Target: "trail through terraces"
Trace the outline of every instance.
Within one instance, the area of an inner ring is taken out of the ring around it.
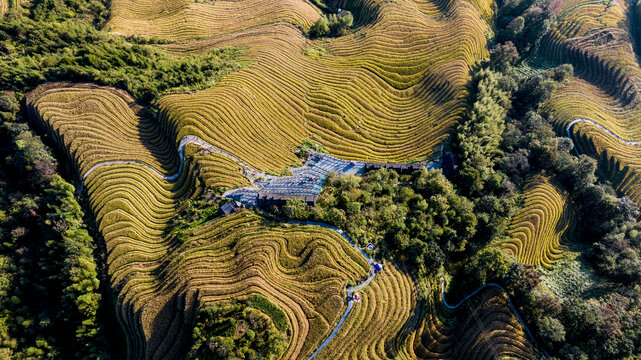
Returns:
[[[268,178],[273,177],[254,168],[235,156],[210,144],[196,136],[188,135],[180,140],[178,151],[180,162],[179,169],[175,174],[165,175],[144,162],[133,160],[118,160],[101,162],[90,168],[82,177],[81,190],[86,178],[97,169],[104,166],[123,164],[135,164],[148,168],[165,181],[174,182],[182,175],[185,159],[185,148],[189,145],[196,145],[206,150],[225,156],[239,164],[243,169],[243,174],[252,180],[259,177]],[[345,312],[331,333],[309,358],[310,360],[316,357],[331,341],[341,328],[343,324],[350,314],[354,304],[353,294],[367,286],[375,277],[375,262],[364,250],[357,245],[340,229],[324,223],[283,219],[291,224],[320,226],[336,231],[364,256],[370,264],[369,277],[359,285],[347,288],[347,298],[348,304]],[[578,123],[588,123],[601,129],[626,145],[641,146],[641,141],[625,141],[605,127],[593,121],[581,117],[570,122],[566,128],[567,136],[572,140],[571,128]],[[445,299],[445,282],[442,278],[442,302],[448,309],[455,309],[487,287],[496,287],[507,295],[506,291],[500,285],[492,283],[484,285],[468,295],[455,305],[448,304]],[[539,347],[532,334],[514,307],[508,295],[507,298],[508,304],[534,344]],[[578,150],[575,145],[575,150],[578,156]],[[545,350],[541,349],[546,355]]]
[[[81,191],[85,180],[89,175],[100,167],[121,164],[133,164],[142,166],[150,170],[159,177],[168,182],[175,182],[182,174],[184,168],[185,156],[185,148],[189,145],[197,145],[208,151],[214,152],[227,157],[236,162],[243,168],[243,174],[252,180],[259,177],[268,178],[273,176],[268,175],[252,167],[244,162],[239,158],[210,144],[196,136],[191,135],[187,135],[180,140],[178,151],[180,162],[179,169],[174,175],[164,175],[151,166],[143,162],[135,160],[117,160],[101,162],[93,166],[82,176]],[[319,222],[293,220],[289,219],[280,219],[280,220],[299,225],[311,225],[323,227],[337,232],[364,256],[370,264],[370,268],[368,278],[358,285],[346,288],[348,305],[345,312],[331,333],[318,348],[309,358],[311,360],[327,346],[341,328],[343,324],[350,314],[354,304],[353,294],[367,286],[375,277],[376,273],[374,260],[361,248],[355,243],[340,229],[331,225]]]

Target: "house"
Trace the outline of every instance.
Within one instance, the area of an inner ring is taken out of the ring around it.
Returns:
[[[310,195],[294,194],[290,194],[282,193],[280,194],[267,191],[258,191],[257,198],[257,207],[264,207],[285,205],[288,199],[295,199],[300,198],[305,202],[307,206],[315,206],[319,194]]]
[[[428,167],[428,163],[391,163],[369,162],[365,162],[365,172],[368,172],[372,170],[377,170],[383,168],[396,171],[399,174],[411,174],[416,171]]]
[[[235,201],[229,201],[221,206],[219,210],[220,213],[224,215],[228,215],[233,213],[239,209],[240,209],[240,205]]]

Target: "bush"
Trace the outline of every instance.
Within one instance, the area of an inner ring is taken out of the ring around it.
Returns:
[[[248,302],[252,305],[245,306],[238,302],[233,302],[217,306],[205,307],[199,311],[197,322],[192,334],[193,345],[187,356],[187,359],[225,359],[229,358],[236,359],[279,359],[287,347],[287,339],[285,333],[286,327],[282,331],[274,326],[273,319],[267,318],[253,306],[254,302],[266,307],[273,306],[266,298],[258,299],[257,295]]]
[[[350,11],[343,11],[339,14],[330,14],[329,16],[323,15],[310,27],[309,34],[310,38],[317,38],[326,36],[337,37],[343,35],[345,31],[353,26],[354,18]]]
[[[538,324],[539,333],[538,334],[541,338],[545,340],[546,346],[549,348],[553,347],[555,343],[562,343],[565,339],[565,329],[562,323],[558,319],[549,316],[545,316]]]

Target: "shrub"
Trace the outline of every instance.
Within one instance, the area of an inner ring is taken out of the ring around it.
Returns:
[[[339,14],[330,14],[329,16],[323,15],[310,27],[309,34],[310,38],[317,38],[326,36],[337,37],[343,35],[347,29],[352,27],[354,20],[353,15],[348,11],[344,11]]]

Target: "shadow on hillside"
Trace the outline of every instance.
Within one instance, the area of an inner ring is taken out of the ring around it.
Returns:
[[[167,175],[175,174],[179,169],[180,160],[178,157],[178,146],[174,141],[170,141],[169,135],[160,130],[158,119],[155,119],[153,111],[147,107],[143,107],[135,103],[131,103],[130,106],[135,112],[139,119],[137,126],[138,132],[138,139],[156,159],[162,166],[161,172]]]

